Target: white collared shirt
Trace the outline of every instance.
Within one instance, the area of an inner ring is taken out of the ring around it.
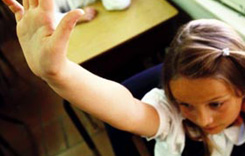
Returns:
[[[157,111],[160,118],[160,123],[159,128],[155,136],[146,139],[150,140],[155,139],[156,140],[155,151],[155,156],[181,156],[184,149],[185,143],[185,134],[182,122],[184,118],[182,116],[175,107],[167,102],[165,94],[162,89],[154,88],[143,97],[142,101],[149,104],[154,107]],[[210,156],[230,156],[234,145],[240,146],[245,143],[245,134],[244,123],[240,126],[233,126],[226,129],[218,134],[207,136],[217,145],[218,149],[214,148],[214,150]]]

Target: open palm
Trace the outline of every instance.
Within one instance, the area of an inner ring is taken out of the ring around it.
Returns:
[[[66,64],[67,60],[66,54],[69,37],[74,26],[77,21],[83,14],[81,10],[74,10],[70,12],[64,17],[60,23],[57,28],[55,28],[54,9],[54,2],[51,0],[23,0],[23,6],[14,0],[3,0],[4,2],[11,10],[15,15],[17,23],[17,34],[23,51],[28,64],[34,74],[41,77],[45,74],[55,74],[59,72],[62,67]]]

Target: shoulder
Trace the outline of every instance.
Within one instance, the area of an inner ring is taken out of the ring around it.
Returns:
[[[151,105],[157,109],[164,108],[162,109],[168,110],[172,112],[173,108],[175,111],[173,113],[179,114],[179,113],[174,105],[170,104],[167,99],[165,95],[165,93],[163,89],[155,88],[154,88],[147,93],[145,95],[142,99],[142,101],[150,105]]]
[[[142,99],[142,101],[146,102],[147,103],[151,103],[163,101],[167,101],[166,100],[165,94],[163,89],[155,88],[154,88],[147,93],[145,95]]]
[[[154,88],[146,94],[142,99],[142,101],[148,104],[153,106],[157,111],[159,115],[160,121],[160,123],[158,131],[156,135],[150,138],[146,138],[149,140],[152,139],[156,139],[156,145],[155,149],[156,153],[155,154],[159,153],[159,155],[170,155],[176,153],[177,153],[181,154],[184,148],[185,142],[185,135],[182,123],[183,119],[180,113],[176,107],[173,104],[169,103],[165,95],[164,89]]]

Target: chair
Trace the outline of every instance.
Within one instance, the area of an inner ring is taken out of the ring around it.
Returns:
[[[123,85],[132,93],[135,98],[140,99],[149,91],[153,88],[157,87],[161,87],[161,76],[163,63],[155,66],[137,74],[129,78],[121,83]],[[139,156],[140,154],[139,149],[137,149],[133,141],[132,140],[133,135],[127,132],[122,131],[112,127],[110,125],[106,124],[105,125],[106,129],[110,140],[112,144],[113,149],[116,156]],[[142,138],[143,141],[148,149],[149,153],[153,155],[155,140],[147,142],[146,140]]]
[[[23,80],[18,73],[18,72],[14,66],[11,62],[5,55],[2,49],[2,47],[4,43],[12,38],[15,38],[16,35],[15,30],[16,24],[14,18],[14,16],[5,4],[1,1],[0,2],[0,46],[0,87],[1,85],[0,92],[0,104],[3,103],[3,97],[6,96],[5,91],[6,90],[12,86],[11,81],[9,78],[9,74],[8,76],[5,72],[6,68],[14,79],[15,78],[17,77],[22,79]]]
[[[27,133],[27,134],[30,139],[30,143],[32,144],[33,150],[33,154],[37,155],[36,151],[34,150],[37,150],[35,146],[35,142],[31,131],[29,127],[24,122],[20,120],[1,113],[0,114],[0,120],[11,124],[20,126],[24,128]],[[8,96],[8,89],[12,87],[12,85],[7,75],[5,75],[4,71],[0,65],[0,87],[1,85],[0,94],[0,108],[4,107],[6,104],[5,97]],[[11,145],[11,144],[4,135],[0,134],[0,156],[5,156],[10,154],[14,156],[20,156],[23,154],[18,153],[17,149]],[[17,77],[21,78],[18,73],[15,69],[14,67],[3,54],[3,53],[1,50],[1,45],[0,48],[0,60],[10,71],[15,77]]]
[[[32,144],[32,154],[34,155],[38,155],[37,150],[36,143],[34,139],[34,137],[29,126],[27,124],[20,120],[3,114],[0,114],[0,120],[1,120],[10,124],[17,125],[17,126],[21,126],[25,131],[28,137],[30,144]],[[22,152],[22,154],[14,147],[13,146],[9,141],[4,135],[0,134],[0,156],[7,156],[11,154],[11,155],[16,156],[20,156],[24,154]]]

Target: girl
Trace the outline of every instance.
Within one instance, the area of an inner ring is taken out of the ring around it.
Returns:
[[[163,82],[165,91],[156,88],[146,94],[144,98],[140,101],[134,98],[129,91],[119,84],[102,78],[95,75],[78,65],[70,61],[66,56],[68,42],[70,34],[76,22],[83,14],[80,10],[74,10],[68,13],[62,20],[55,30],[53,18],[54,2],[51,0],[23,0],[23,7],[14,0],[4,0],[15,15],[17,23],[17,34],[26,59],[29,66],[33,73],[48,83],[49,86],[61,96],[69,101],[76,106],[117,128],[146,137],[149,139],[156,139],[155,156],[205,155],[222,156],[237,155],[235,156],[244,155],[244,147],[245,139],[243,115],[244,107],[243,103],[245,90],[245,54],[244,56],[245,47],[244,42],[230,27],[223,23],[215,20],[199,20],[191,22],[182,27],[175,37],[167,54],[163,72],[164,72]]]

